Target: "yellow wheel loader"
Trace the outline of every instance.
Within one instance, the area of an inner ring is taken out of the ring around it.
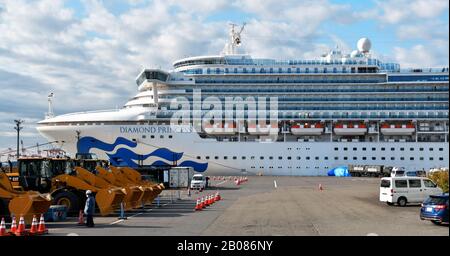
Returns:
[[[141,174],[137,171],[129,167],[121,167],[119,170],[131,181],[142,186],[146,187],[151,189],[152,193],[147,197],[143,199],[145,203],[152,203],[155,198],[161,193],[163,189],[165,189],[164,185],[162,183],[158,184],[151,182],[142,180],[142,178]]]
[[[68,158],[21,158],[18,160],[19,182],[24,191],[32,190],[36,190],[42,193],[50,193],[51,195],[53,204],[60,205],[66,205],[68,209],[68,214],[76,214],[84,208],[86,197],[85,192],[90,189],[95,195],[97,205],[101,215],[107,215],[113,212],[114,208],[118,206],[125,196],[121,188],[109,186],[100,186],[101,182],[88,183],[83,178],[79,177],[75,167],[75,162]]]
[[[8,177],[6,173],[0,171],[0,209],[1,215],[9,219],[10,215],[14,215],[18,218],[23,215],[26,223],[29,224],[32,222],[33,215],[39,216],[47,212],[51,204],[51,198],[49,194],[41,194],[35,191],[19,191],[15,190]]]
[[[145,193],[146,189],[143,187],[133,183],[129,181],[122,175],[116,175],[116,173],[108,170],[98,165],[96,168],[98,176],[111,184],[116,186],[123,187],[126,191],[126,196],[124,200],[125,204],[125,210],[130,210],[139,207],[141,202],[140,200]],[[112,165],[111,168],[115,168]]]

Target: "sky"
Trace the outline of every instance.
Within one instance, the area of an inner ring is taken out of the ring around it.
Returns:
[[[337,45],[345,52],[355,49],[358,38],[367,37],[372,41],[372,54],[384,61],[400,63],[403,68],[416,67],[449,67],[449,4],[447,0],[374,0],[370,1],[350,0],[213,0],[127,0],[79,0],[0,0],[0,149],[15,148],[16,138],[13,119],[25,120],[21,136],[25,146],[46,142],[35,130],[37,120],[42,120],[47,109],[47,94],[54,92],[53,106],[55,114],[120,107],[138,92],[134,79],[144,67],[170,69],[173,61],[184,57],[200,55],[214,55],[221,52],[228,36],[228,23],[248,23],[242,35],[243,50],[254,57],[282,59],[314,59]]]

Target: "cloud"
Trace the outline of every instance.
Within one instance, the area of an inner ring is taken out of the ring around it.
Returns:
[[[406,21],[422,21],[422,19],[432,19],[437,17],[441,14],[447,12],[449,5],[448,0],[391,0],[389,1],[376,1],[376,5],[378,9],[378,13],[371,13],[371,17],[377,17],[380,21],[384,23],[395,24],[400,23]]]

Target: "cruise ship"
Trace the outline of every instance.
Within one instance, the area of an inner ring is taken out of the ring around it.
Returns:
[[[51,97],[46,118],[38,123],[38,132],[73,156],[77,153],[93,153],[117,166],[190,166],[196,171],[216,175],[262,174],[267,175],[326,175],[329,170],[338,166],[359,165],[378,165],[402,167],[409,170],[427,170],[434,167],[449,167],[449,128],[448,109],[449,91],[449,68],[435,68],[401,69],[399,64],[383,62],[371,54],[371,41],[363,37],[356,43],[357,49],[347,54],[336,48],[313,60],[280,60],[255,58],[241,52],[243,26],[239,29],[233,24],[230,29],[229,40],[220,54],[211,56],[195,56],[174,61],[172,70],[144,69],[136,78],[137,93],[121,109],[73,113],[55,116],[51,108]]]

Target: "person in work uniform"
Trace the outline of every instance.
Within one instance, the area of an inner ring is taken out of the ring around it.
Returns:
[[[91,190],[87,190],[86,193],[87,198],[85,206],[84,213],[86,216],[86,226],[89,227],[94,227],[93,214],[94,216],[95,208],[95,199]]]

